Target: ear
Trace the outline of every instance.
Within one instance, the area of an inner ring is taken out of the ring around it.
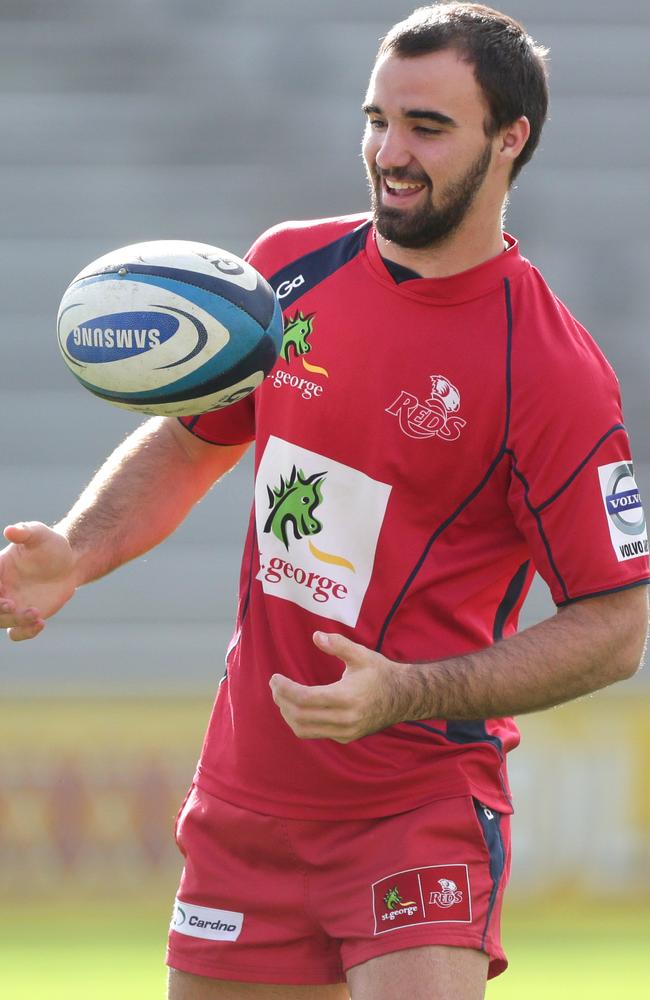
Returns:
[[[526,116],[522,116],[508,126],[500,133],[498,147],[498,155],[502,162],[512,165],[515,159],[519,156],[529,137],[531,129],[529,121]]]

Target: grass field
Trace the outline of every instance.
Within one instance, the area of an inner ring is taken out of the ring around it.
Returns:
[[[165,971],[162,959],[168,914],[168,901],[143,902],[127,900],[123,903],[51,906],[21,905],[0,907],[0,976],[2,997],[11,1000],[164,1000],[165,994]],[[601,913],[602,905],[597,911],[559,911],[544,916],[539,911],[511,911],[504,934],[511,965],[507,973],[488,986],[487,1000],[609,1000],[618,994],[628,1000],[648,995],[650,980],[650,911],[643,910]]]

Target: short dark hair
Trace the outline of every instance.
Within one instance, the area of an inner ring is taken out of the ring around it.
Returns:
[[[530,123],[530,136],[513,164],[510,179],[511,183],[532,156],[539,142],[542,128],[547,116],[549,95],[546,59],[549,50],[533,41],[521,24],[510,17],[482,4],[458,2],[442,2],[416,9],[409,17],[393,26],[382,41],[377,56],[392,54],[407,58],[453,48],[474,70],[475,77],[485,96],[490,115],[484,124],[486,135],[491,138],[501,129],[525,115]]]

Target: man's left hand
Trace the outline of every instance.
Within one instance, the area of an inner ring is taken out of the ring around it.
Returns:
[[[343,660],[345,668],[340,680],[329,685],[315,686],[302,685],[280,674],[273,675],[270,682],[273,698],[285,720],[297,737],[304,739],[326,738],[345,744],[402,721],[400,699],[402,665],[394,663],[382,655],[350,640],[341,635],[316,632],[313,637],[314,644],[325,653]]]

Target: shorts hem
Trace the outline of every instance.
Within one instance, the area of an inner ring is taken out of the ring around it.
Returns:
[[[430,946],[442,946],[466,948],[481,951],[487,954],[489,959],[488,979],[492,979],[504,972],[508,966],[508,960],[501,948],[495,945],[490,940],[482,941],[480,937],[473,938],[466,935],[462,937],[455,935],[444,935],[436,936],[436,940],[432,940],[431,935],[413,935],[408,938],[401,937],[395,941],[389,941],[385,939],[368,942],[354,949],[354,956],[346,957],[343,962],[343,968],[346,973],[353,967],[380,956],[407,949]]]
[[[190,956],[186,957],[168,949],[164,963],[170,968],[207,978],[231,980],[241,982],[275,985],[308,986],[334,985],[345,982],[345,975],[341,969],[334,970],[330,973],[326,972],[319,975],[310,970],[301,974],[292,962],[292,972],[288,974],[286,968],[282,969],[256,964],[254,968],[239,962],[235,968],[220,962],[205,961]]]

